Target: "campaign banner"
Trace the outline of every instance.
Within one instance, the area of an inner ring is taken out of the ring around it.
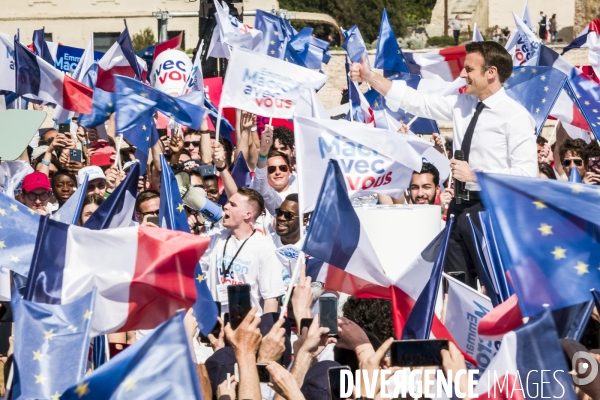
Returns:
[[[337,160],[344,176],[348,193],[351,198],[380,193],[398,198],[409,185],[413,171],[420,171],[422,166],[422,155],[410,142],[418,140],[425,150],[433,145],[419,138],[342,120],[338,121],[300,117],[294,119],[299,186],[301,212],[312,211],[316,204],[329,159]]]
[[[447,280],[449,285],[446,311],[445,318],[445,325],[457,344],[468,354],[476,360],[480,369],[486,369],[500,347],[501,340],[489,340],[478,335],[477,328],[478,324],[482,317],[486,315],[494,307],[488,297],[476,291],[470,287],[447,275],[443,275]]]
[[[221,100],[221,106],[238,108],[261,116],[279,118],[293,118],[295,105],[300,96],[302,87],[318,89],[324,85],[327,79],[326,75],[271,57],[254,52],[241,49],[234,49],[225,78]]]
[[[72,47],[68,46],[59,45],[56,53],[56,57],[54,67],[66,73],[70,73],[72,74],[75,70],[85,50],[86,49]],[[94,61],[96,62],[100,60],[104,54],[104,52],[94,51]],[[83,71],[84,74],[87,71]]]
[[[533,66],[537,65],[537,60],[541,42],[540,40],[524,22],[513,11],[513,15],[517,29],[517,41],[513,56],[513,65],[518,66],[526,66],[528,65]]]
[[[14,40],[12,36],[0,32],[0,90],[6,90],[11,92],[15,92],[15,85],[14,54]]]
[[[184,89],[190,75],[193,65],[187,54],[181,51],[170,49],[160,53],[153,62],[149,79],[152,86],[170,95],[179,95]]]

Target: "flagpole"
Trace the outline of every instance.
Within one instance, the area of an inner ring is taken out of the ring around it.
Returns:
[[[223,108],[222,104],[223,104],[222,100],[219,105],[218,112],[217,121],[217,125],[215,128],[216,133],[215,136],[215,143],[219,143],[219,139],[221,122]]]
[[[409,127],[415,122],[418,117],[419,116],[415,116],[405,125],[408,127]]]
[[[122,169],[120,161],[120,150],[123,138],[123,134],[121,132],[118,136],[118,140],[116,144],[116,153],[115,162],[114,166],[119,168],[119,171],[122,171]]]

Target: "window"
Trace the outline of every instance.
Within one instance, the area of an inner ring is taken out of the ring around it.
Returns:
[[[168,39],[172,39],[179,35],[179,34],[183,32],[182,36],[181,49],[185,51],[186,47],[185,46],[185,31],[168,31]]]
[[[44,41],[51,42],[52,42],[52,37],[53,39],[52,33],[46,33],[45,31],[44,36]]]
[[[95,32],[93,37],[94,37],[94,51],[106,52],[118,39],[120,35],[120,32],[101,32],[99,33]]]

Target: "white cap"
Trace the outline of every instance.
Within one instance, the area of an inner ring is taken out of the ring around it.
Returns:
[[[106,179],[105,174],[99,166],[87,166],[79,170],[77,178],[78,183],[79,187],[83,182],[86,175],[88,176],[88,182],[89,182],[95,179]]]

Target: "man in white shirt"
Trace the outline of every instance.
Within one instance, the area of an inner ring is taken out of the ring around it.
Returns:
[[[264,199],[265,207],[270,215],[275,215],[275,209],[279,207],[287,195],[298,192],[297,185],[297,181],[292,174],[289,156],[276,150],[270,150],[273,143],[273,130],[271,126],[267,125],[262,135],[257,166],[251,187],[260,193]]]
[[[351,74],[353,80],[367,82],[385,97],[387,106],[394,110],[399,108],[419,116],[432,119],[453,120],[454,128],[453,148],[463,150],[465,161],[450,160],[454,179],[466,183],[465,200],[458,204],[455,197],[450,204],[448,213],[457,217],[451,239],[445,267],[446,271],[467,271],[467,283],[475,287],[476,270],[473,262],[475,252],[466,215],[470,213],[476,224],[480,224],[477,213],[482,210],[475,170],[512,175],[537,177],[537,152],[534,120],[524,108],[506,94],[502,84],[512,75],[512,58],[502,46],[492,41],[470,43],[466,45],[467,56],[460,76],[466,80],[466,93],[453,96],[425,95],[407,86],[404,81],[390,81],[370,71],[365,61],[353,64]]]
[[[458,45],[460,35],[461,25],[460,18],[458,14],[457,14],[455,18],[449,22],[449,26],[452,30],[453,32],[453,36],[455,40],[455,45],[459,46]]]
[[[264,204],[262,197],[254,190],[248,188],[240,187],[223,208],[223,217],[222,222],[224,229],[212,236],[209,247],[199,262],[206,277],[208,286],[214,299],[221,302],[223,313],[228,311],[227,296],[227,286],[234,284],[249,284],[251,288],[251,298],[252,306],[257,307],[259,315],[263,313],[276,312],[278,307],[277,298],[285,294],[285,288],[282,276],[281,264],[275,253],[275,247],[270,237],[259,234],[255,234],[254,223],[263,210]]]

